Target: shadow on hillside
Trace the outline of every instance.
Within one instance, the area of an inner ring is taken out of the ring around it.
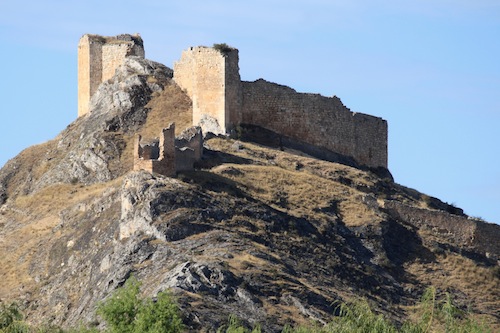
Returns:
[[[334,152],[325,148],[307,143],[275,132],[255,125],[241,124],[240,127],[240,133],[238,133],[238,139],[244,142],[256,143],[271,148],[283,150],[286,148],[302,152],[308,155],[322,160],[341,164],[362,170],[372,172],[381,178],[393,181],[393,177],[389,170],[383,167],[369,167],[359,164],[353,157]]]
[[[196,163],[195,168],[198,169],[210,169],[220,165],[228,163],[235,164],[253,164],[253,160],[227,153],[204,148],[203,152],[203,156],[202,160]]]

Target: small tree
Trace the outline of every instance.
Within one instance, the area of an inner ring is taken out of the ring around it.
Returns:
[[[23,320],[23,316],[21,311],[16,303],[11,303],[10,305],[6,305],[2,302],[0,305],[0,333],[29,333],[29,327]]]
[[[140,306],[140,301],[138,297],[140,289],[140,282],[134,277],[130,277],[125,283],[123,287],[116,290],[109,299],[102,303],[98,306],[97,313],[107,322],[110,332],[116,333],[130,333],[134,331],[134,322]]]
[[[180,317],[178,308],[172,299],[172,296],[166,292],[160,292],[155,303],[150,299],[144,301],[137,315],[135,325],[135,332],[139,333],[140,332],[161,333],[168,332],[181,332],[183,328],[182,321]]]
[[[144,300],[139,297],[140,287],[140,283],[135,277],[131,277],[126,282],[123,287],[116,290],[111,297],[99,305],[97,312],[106,321],[110,333],[174,333],[183,331],[183,325],[180,317],[178,308],[169,293],[165,292],[160,292],[157,297],[156,301],[149,299]]]
[[[233,49],[232,47],[225,43],[215,43],[214,45],[213,43],[213,48],[217,50],[223,54],[226,54],[232,51]]]

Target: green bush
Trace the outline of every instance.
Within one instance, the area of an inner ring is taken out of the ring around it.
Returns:
[[[492,333],[492,329],[484,323],[476,321],[466,312],[454,305],[450,294],[446,294],[444,298],[438,298],[436,288],[428,288],[424,293],[420,302],[416,307],[417,320],[405,322],[399,329],[381,315],[373,312],[365,299],[349,303],[342,303],[337,306],[339,315],[334,317],[330,323],[323,325],[315,323],[306,326],[288,327],[283,328],[283,333],[326,333],[335,332],[340,333],[347,332],[362,333],[366,332],[381,333],[429,333],[433,332],[460,333]],[[169,293],[163,292],[159,293],[156,300],[140,299],[140,283],[135,277],[128,279],[123,287],[118,289],[106,300],[100,303],[97,312],[107,323],[107,332],[114,333],[148,333],[181,332],[184,328],[180,317],[178,308]],[[24,320],[24,316],[16,303],[8,305],[0,303],[0,333],[98,333],[97,328],[88,328],[82,327],[66,331],[56,326],[30,327]],[[228,322],[217,330],[218,333],[261,333],[259,325],[250,330],[241,324],[237,317],[230,316]]]
[[[338,305],[339,316],[333,318],[331,322],[326,325],[313,324],[308,326],[300,326],[295,328],[287,327],[282,331],[285,333],[328,333],[332,332],[341,333],[361,333],[365,332],[382,333],[396,333],[397,330],[392,323],[383,318],[383,316],[375,314],[370,308],[369,303],[365,300],[348,303],[342,303]]]
[[[128,279],[123,287],[116,290],[112,296],[98,306],[97,312],[106,322],[109,333],[167,333],[180,332],[184,329],[177,306],[173,301],[171,295],[165,292],[160,292],[155,302],[149,299],[143,300],[139,298],[140,284],[136,278],[132,277]]]
[[[217,330],[217,333],[260,333],[261,331],[260,326],[257,325],[256,327],[251,330],[249,330],[243,326],[241,325],[239,319],[235,316],[230,314],[229,318],[228,323],[224,325]]]
[[[109,331],[113,333],[130,333],[134,331],[134,322],[140,306],[140,301],[138,296],[140,291],[140,284],[136,278],[132,277],[127,280],[122,288],[117,289],[105,302],[99,304],[97,312],[107,323]]]
[[[396,332],[407,333],[492,333],[492,329],[487,325],[471,318],[469,314],[461,310],[454,305],[452,301],[451,295],[447,294],[443,300],[438,300],[435,288],[428,288],[424,293],[421,301],[417,306],[418,319],[415,321],[408,321],[399,329],[392,323],[384,318],[381,314],[374,314],[366,300],[361,300],[349,303],[341,303],[338,307],[339,316],[334,317],[330,323],[323,325],[315,323],[305,326],[292,327],[288,326],[283,329],[282,333],[369,333],[396,333]],[[249,332],[232,316],[228,324],[217,332],[244,333]]]
[[[24,319],[19,307],[16,303],[12,303],[9,305],[2,303],[0,305],[0,333],[29,333],[29,326],[22,320]]]
[[[486,333],[493,332],[491,328],[483,322],[479,322],[471,317],[469,313],[461,310],[453,304],[452,296],[447,292],[443,300],[437,300],[437,293],[435,288],[431,287],[426,290],[423,295],[421,301],[417,306],[417,313],[419,319],[415,322],[406,322],[400,332],[407,333],[441,332],[452,333]]]
[[[176,332],[182,331],[183,326],[181,318],[180,319],[178,308],[172,299],[171,295],[165,292],[163,292],[158,294],[156,303],[149,299],[143,302],[137,314],[135,325],[135,332],[149,332],[153,333]]]

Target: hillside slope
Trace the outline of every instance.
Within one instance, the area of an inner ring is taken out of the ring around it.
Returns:
[[[142,282],[144,295],[151,296],[170,287],[177,296],[187,326],[194,331],[217,327],[233,314],[251,323],[259,323],[266,332],[278,331],[286,324],[328,320],[334,313],[333,302],[362,297],[367,298],[375,308],[397,322],[403,321],[426,287],[435,286],[440,293],[451,292],[457,299],[458,305],[497,325],[500,321],[499,226],[467,218],[459,209],[369,172],[349,166],[317,159],[292,149],[278,149],[242,140],[214,137],[205,142],[205,157],[196,170],[173,178],[132,171],[132,139],[136,132],[150,138],[175,119],[179,132],[190,124],[191,101],[171,80],[171,71],[163,65],[130,57],[113,79],[102,84],[92,102],[92,113],[78,119],[52,141],[26,149],[0,169],[0,270],[0,299],[21,301],[31,321],[37,323],[50,322],[67,326],[99,320],[95,315],[95,306],[133,274]]]

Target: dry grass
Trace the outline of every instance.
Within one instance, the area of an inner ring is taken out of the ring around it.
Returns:
[[[466,307],[473,306],[474,312],[481,313],[495,313],[500,317],[500,275],[497,267],[486,267],[479,264],[470,259],[454,253],[448,253],[437,256],[436,261],[429,263],[424,263],[417,261],[410,264],[406,268],[408,273],[419,277],[419,280],[425,285],[433,286],[440,290],[450,292],[456,300],[459,305]],[[492,318],[485,317],[484,319],[488,321]]]
[[[37,180],[53,165],[62,158],[64,153],[57,149],[57,143],[55,139],[41,144],[32,146],[24,150],[16,157],[17,165],[17,169],[13,176],[9,181],[7,185],[7,193],[9,197],[15,196],[23,188],[22,184],[26,183],[26,179],[30,179],[33,183]]]
[[[146,123],[141,129],[139,134],[140,134],[145,138],[152,138],[157,137],[162,129],[168,126],[168,123],[175,122],[176,126],[176,135],[180,134],[185,129],[192,126],[192,106],[191,101],[187,95],[174,83],[167,85],[163,91],[153,95],[153,99],[145,106],[150,109]]]
[[[304,172],[286,170],[276,166],[248,165],[226,164],[213,169],[211,171],[233,180],[244,192],[274,208],[296,217],[304,217],[321,221],[330,221],[331,217],[321,212],[321,208],[327,208],[337,203],[338,214],[346,225],[355,225],[378,222],[382,219],[361,201],[361,194],[348,186]]]
[[[258,268],[258,271],[262,271],[267,269],[273,266],[273,264],[263,259],[259,258],[247,253],[242,252],[234,254],[232,259],[228,260],[229,265],[233,271],[238,275],[243,275],[254,268]]]
[[[30,195],[16,197],[2,212],[2,218],[9,221],[7,227],[1,231],[0,253],[9,253],[5,256],[0,256],[0,278],[2,282],[0,286],[0,294],[4,299],[17,298],[24,291],[32,288],[37,284],[29,272],[35,258],[44,257],[44,253],[50,249],[50,243],[58,239],[60,232],[56,230],[61,221],[58,214],[64,209],[79,204],[81,209],[85,209],[85,203],[102,196],[103,192],[110,188],[120,186],[122,179],[118,178],[108,183],[101,183],[85,187],[81,185],[59,184],[48,187]],[[47,274],[47,270],[38,270],[37,275],[43,277]]]
[[[145,107],[150,109],[146,122],[138,132],[144,139],[149,140],[159,137],[161,130],[169,125],[169,123],[174,122],[176,127],[175,133],[178,135],[185,129],[192,126],[192,109],[191,100],[176,84],[172,83],[166,86],[164,90],[153,94],[153,97]],[[123,139],[125,142],[126,147],[120,159],[121,164],[125,170],[131,170],[133,167],[133,147],[135,138],[135,134],[123,134]]]

